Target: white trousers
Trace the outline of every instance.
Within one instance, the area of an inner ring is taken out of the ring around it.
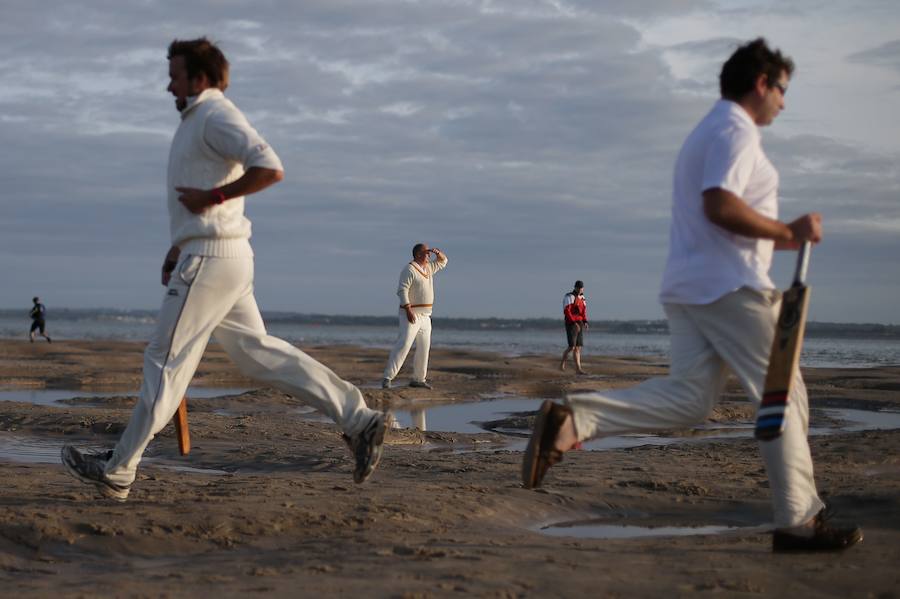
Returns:
[[[430,315],[415,313],[416,323],[410,323],[407,318],[405,310],[401,310],[399,316],[399,333],[398,338],[391,352],[383,374],[383,378],[393,380],[401,369],[414,342],[416,349],[414,359],[413,379],[422,382],[426,380],[427,368],[430,349],[432,325]]]
[[[729,369],[737,376],[749,397],[758,404],[761,398],[780,302],[779,292],[764,293],[747,288],[742,288],[708,305],[665,304],[671,336],[671,362],[669,376],[647,380],[631,388],[569,395],[566,401],[573,409],[576,432],[580,440],[625,433],[686,427],[704,421],[724,387]],[[810,520],[823,506],[815,487],[812,461],[807,438],[809,414],[806,388],[797,369],[785,417],[785,430],[779,439],[760,442],[761,453],[766,467],[772,493],[775,525],[780,528],[797,526]]]
[[[116,484],[127,485],[133,482],[142,454],[153,437],[171,421],[197,368],[211,335],[215,337],[242,373],[291,395],[329,416],[350,436],[361,431],[375,412],[367,407],[360,391],[326,367],[287,342],[267,334],[253,294],[253,258],[221,258],[188,255],[183,258],[172,275],[159,316],[156,330],[144,353],[143,382],[138,403],[106,469],[107,476]]]

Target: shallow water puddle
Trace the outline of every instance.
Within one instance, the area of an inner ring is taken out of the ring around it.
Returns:
[[[48,406],[59,406],[58,401],[75,398],[82,398],[86,399],[131,396],[139,396],[139,391],[100,392],[85,390],[47,389],[19,389],[17,390],[0,390],[0,401],[9,401],[22,402]],[[203,387],[190,387],[186,394],[190,398],[213,398],[228,395],[236,395],[246,392],[246,389]]]
[[[43,464],[48,463],[59,464],[61,459],[60,455],[62,447],[65,443],[61,440],[17,435],[7,432],[0,432],[0,461],[6,461],[18,463]],[[160,462],[158,458],[149,457],[142,460],[146,464],[150,464],[159,468],[189,473],[215,475],[232,475],[224,470],[207,469]],[[78,442],[77,446],[82,450],[87,452],[102,451],[110,448]]]
[[[424,431],[471,434],[494,432],[512,438],[503,448],[515,451],[524,450],[530,431],[526,418],[540,407],[542,399],[531,399],[499,393],[484,396],[486,401],[433,405],[429,402],[415,402],[405,409],[392,412],[400,428],[417,428]],[[613,436],[585,442],[583,448],[587,450],[611,450],[651,445],[660,446],[682,443],[695,443],[704,441],[753,437],[753,423],[736,422],[723,424],[705,423],[693,428],[687,436],[671,437],[642,433]],[[824,408],[812,411],[842,424],[836,426],[826,424],[810,427],[809,435],[818,435],[869,430],[900,430],[900,411],[878,411]],[[58,406],[60,400],[82,397],[86,399],[121,396],[123,392],[97,392],[73,390],[30,389],[26,390],[0,390],[0,401],[21,401],[44,405]],[[22,440],[19,445],[0,436],[0,458],[15,461],[33,461],[29,456],[40,462],[58,460],[59,445],[54,449],[42,448],[40,439]],[[188,397],[211,398],[244,393],[246,389],[199,387],[193,387],[188,390]],[[330,419],[309,407],[299,407],[288,411],[304,418],[330,422]],[[229,416],[233,415],[225,409],[213,413]],[[498,449],[494,443],[489,449]],[[170,466],[177,469],[182,466]]]
[[[900,412],[891,410],[875,411],[852,409],[822,409],[821,411],[833,419],[848,423],[840,427],[840,431],[855,432],[866,430],[892,430],[900,428]]]
[[[416,426],[422,430],[438,432],[451,432],[471,434],[482,433],[487,429],[479,423],[494,421],[510,417],[522,413],[537,410],[542,400],[517,398],[432,406],[424,404],[418,409],[413,408],[394,412],[395,419],[405,428]],[[524,430],[515,430],[512,434],[522,434]]]
[[[232,476],[235,474],[224,470],[216,469],[202,468],[157,462],[155,458],[147,458],[141,461],[145,464],[150,464],[158,468],[180,472],[205,475],[226,476]]]
[[[423,402],[420,408],[394,411],[394,416],[400,426],[408,428],[416,427],[423,431],[464,433],[473,434],[488,431],[520,438],[507,447],[511,449],[523,449],[531,429],[524,428],[521,422],[529,413],[537,410],[543,399],[507,398],[484,401],[432,406]],[[663,446],[679,443],[693,443],[711,440],[750,438],[753,434],[753,423],[740,423],[721,424],[705,423],[692,428],[690,436],[670,437],[640,433],[620,435],[597,439],[584,443],[585,450],[600,450],[621,449],[649,445]],[[833,434],[839,432],[857,432],[865,430],[891,430],[900,429],[900,411],[872,411],[853,409],[822,409],[817,411],[842,424],[835,426],[820,425],[810,428],[810,435]]]
[[[392,413],[402,427],[416,427],[424,431],[476,434],[487,431],[527,438],[531,429],[514,426],[515,420],[523,418],[537,410],[543,400],[537,399],[514,398],[431,406],[423,403],[420,409],[399,410]],[[690,440],[695,437],[679,438],[660,437],[656,435],[636,433],[595,440],[585,444],[586,449],[613,449],[652,444],[662,445]],[[705,424],[697,427],[696,431],[706,433],[702,438],[719,438],[745,435],[752,433],[752,425],[713,425]]]
[[[0,460],[23,463],[59,463],[61,450],[63,443],[59,441],[36,437],[21,436],[5,432],[0,432]],[[100,451],[107,448],[98,446],[80,445],[78,446],[87,451]]]
[[[710,525],[691,527],[664,526],[648,527],[612,524],[602,521],[583,521],[563,522],[535,527],[536,531],[549,536],[601,539],[621,539],[728,534],[760,534],[773,530],[771,525],[744,527],[720,525]]]

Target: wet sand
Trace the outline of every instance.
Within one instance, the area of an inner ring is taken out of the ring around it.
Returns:
[[[6,597],[196,596],[209,592],[221,596],[504,597],[813,596],[896,597],[900,590],[900,430],[837,432],[810,440],[820,489],[842,518],[864,526],[865,542],[837,555],[772,555],[765,527],[771,520],[768,487],[755,442],[748,438],[706,440],[617,450],[572,452],[548,474],[544,489],[530,492],[519,485],[521,438],[495,433],[423,432],[409,428],[390,432],[381,466],[368,484],[353,485],[351,458],[334,424],[306,414],[300,402],[242,377],[215,344],[208,349],[193,385],[251,390],[217,399],[190,399],[191,455],[180,457],[171,424],[151,444],[128,503],[98,499],[92,488],[69,477],[57,462],[0,457],[0,581]],[[0,442],[30,442],[49,455],[65,442],[92,447],[112,446],[126,423],[140,383],[143,343],[63,341],[50,344],[0,340],[0,385],[4,389],[77,389],[72,400],[51,406],[0,400]],[[625,386],[665,371],[665,364],[636,358],[585,356],[588,378],[558,371],[558,356],[503,357],[495,354],[433,350],[430,375],[435,391],[378,388],[386,351],[352,347],[303,349],[361,387],[370,406],[395,409],[499,398],[558,398],[571,391]],[[822,408],[900,411],[900,368],[818,369],[806,371],[815,427],[832,425]],[[539,528],[564,521],[643,527],[734,527],[721,534],[604,539],[545,534]],[[718,426],[749,422],[754,412],[734,382],[710,419]],[[523,413],[508,418],[503,428],[525,433],[532,418]],[[692,437],[692,431],[667,431],[672,436]]]

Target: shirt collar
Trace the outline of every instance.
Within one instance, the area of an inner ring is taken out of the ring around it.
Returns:
[[[758,127],[749,114],[741,105],[734,101],[722,98],[718,100],[715,106],[716,110],[721,110],[735,115],[755,128]]]
[[[207,88],[197,95],[188,97],[186,107],[181,112],[181,118],[184,119],[191,110],[201,103],[211,99],[223,97],[223,94],[221,90],[217,88]]]

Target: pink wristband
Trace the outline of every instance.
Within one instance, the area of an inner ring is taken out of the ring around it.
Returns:
[[[214,203],[218,205],[223,204],[227,199],[223,191],[219,188],[214,188],[211,193],[214,197]]]

